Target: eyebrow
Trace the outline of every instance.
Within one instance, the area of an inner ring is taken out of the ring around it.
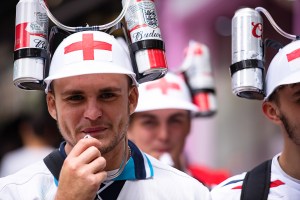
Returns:
[[[149,118],[156,119],[157,118],[156,115],[152,114],[144,113],[142,115],[141,113],[139,117],[142,118]]]
[[[118,87],[107,87],[105,88],[100,89],[99,88],[98,93],[106,93],[108,92],[121,93],[122,89]],[[67,90],[62,92],[61,95],[69,95],[80,94],[84,94],[85,92],[84,90],[74,89],[67,89]]]
[[[139,117],[144,118],[154,118],[152,119],[157,118],[155,114],[143,113],[142,115],[141,113]],[[174,113],[168,117],[174,118],[175,117],[186,117],[185,113],[177,112],[179,113]]]
[[[117,87],[108,87],[106,88],[100,89],[99,91],[100,93],[111,92],[120,92],[123,90],[121,88]]]
[[[188,114],[188,112],[186,113],[180,112],[179,112],[177,113],[175,113],[170,116],[175,117],[185,117],[187,113]]]

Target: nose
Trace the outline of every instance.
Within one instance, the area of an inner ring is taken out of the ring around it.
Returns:
[[[84,112],[84,118],[85,118],[92,121],[96,120],[102,116],[102,111],[101,106],[99,102],[96,101],[98,100],[88,99],[86,103],[85,109]]]
[[[166,123],[161,123],[158,129],[158,133],[157,136],[160,141],[167,142],[169,139],[169,132],[168,127]]]

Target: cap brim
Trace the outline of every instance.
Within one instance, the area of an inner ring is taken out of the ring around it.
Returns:
[[[279,86],[284,85],[291,84],[300,83],[300,71],[295,71],[295,73],[293,73],[290,75],[286,77],[277,84],[277,87],[274,88],[272,92],[269,92],[271,93],[267,96],[266,96],[264,100],[267,100],[270,96]]]
[[[52,76],[49,76],[44,80],[48,87],[52,80],[69,77],[81,75],[92,74],[108,74],[106,73],[123,74],[128,75],[132,80],[134,85],[138,85],[138,83],[135,78],[136,74],[128,70],[123,67],[110,62],[99,62],[92,60],[90,61],[85,61],[85,67],[82,66],[82,63],[75,63],[68,65],[64,67]]]
[[[300,83],[300,71],[295,71],[297,72],[293,73],[282,80],[279,84],[279,85],[292,84],[296,83]]]

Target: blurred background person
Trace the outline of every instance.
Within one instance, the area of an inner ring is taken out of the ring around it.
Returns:
[[[54,147],[58,146],[61,140],[56,123],[50,116],[46,111],[45,106],[43,108],[33,113],[21,114],[14,119],[9,123],[7,123],[6,128],[3,128],[1,132],[1,143],[5,144],[1,149],[2,157],[0,167],[0,178],[16,172],[26,166],[44,158],[46,156],[53,151]]]
[[[0,145],[0,172],[1,170],[1,162],[3,158],[3,156],[9,152],[21,147],[22,145],[22,141],[20,136],[18,133],[19,128],[22,123],[24,123],[25,119],[27,119],[27,116],[24,114],[19,114],[13,118],[9,119],[4,122],[3,123],[0,129],[0,138],[1,136]]]
[[[135,112],[131,117],[128,132],[128,137],[140,148],[145,152],[162,161],[180,170],[188,173],[193,176],[208,187],[211,187],[219,183],[227,178],[230,174],[225,170],[214,170],[207,167],[194,165],[190,169],[190,164],[183,152],[186,140],[189,134],[193,117],[198,109],[196,105],[192,103],[191,95],[187,85],[182,77],[171,72],[169,72],[162,78],[152,82],[139,84],[139,100],[137,108]],[[200,135],[201,130],[198,130]]]

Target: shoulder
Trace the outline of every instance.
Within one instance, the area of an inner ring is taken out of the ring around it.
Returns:
[[[51,173],[45,165],[43,161],[39,161],[21,170],[14,174],[1,178],[0,179],[0,193],[3,194],[8,193],[6,194],[12,193],[21,194],[21,191],[25,192],[29,190],[34,192],[34,188],[42,188],[42,187],[49,188],[53,185],[54,181],[54,179]],[[25,189],[27,188],[28,190]]]
[[[226,196],[226,199],[231,200],[235,200],[233,199],[239,200],[240,198],[241,191],[244,178],[245,178],[246,172],[243,173],[238,175],[236,175],[231,177],[227,179],[212,189],[211,194],[213,200],[219,200],[224,199],[224,196]]]
[[[188,193],[192,194],[188,196],[195,194],[195,196],[200,197],[201,195],[201,199],[210,199],[210,196],[208,188],[204,186],[204,185],[194,178],[183,172],[163,163],[152,157],[148,155],[147,156],[152,164],[153,168],[154,174],[153,180],[163,186],[165,190],[175,191],[173,190],[181,191],[184,193]]]
[[[148,155],[147,156],[151,163],[153,167],[154,173],[158,178],[162,177],[166,177],[166,176],[174,179],[185,180],[198,183],[198,181],[192,177],[185,173],[161,162],[158,160]]]

